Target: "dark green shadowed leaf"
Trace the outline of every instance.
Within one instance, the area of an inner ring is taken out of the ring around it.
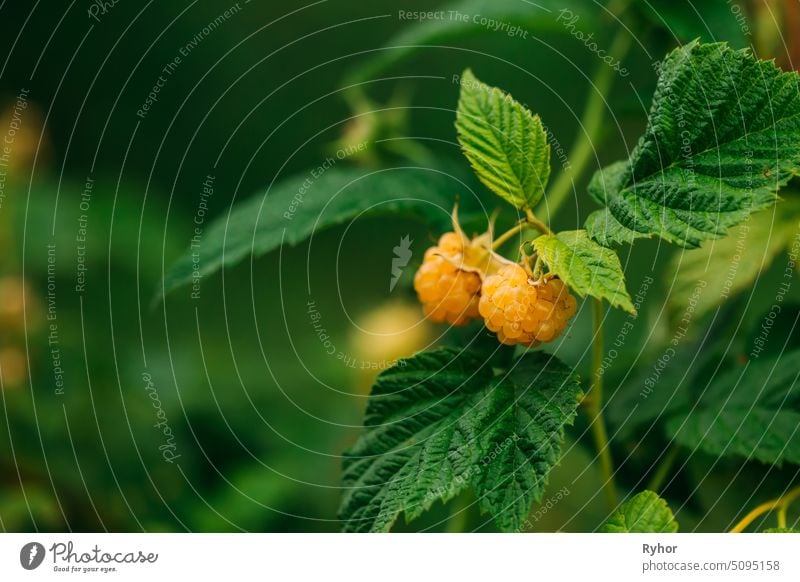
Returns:
[[[399,32],[390,39],[382,49],[374,52],[348,76],[345,85],[357,84],[378,77],[385,71],[427,50],[445,50],[461,46],[462,39],[480,36],[504,36],[519,42],[529,41],[536,36],[558,34],[566,35],[577,29],[592,31],[604,27],[604,22],[615,25],[606,12],[589,1],[581,0],[459,0],[427,11],[440,10],[434,18],[415,19],[409,10],[398,11],[388,14],[402,25]],[[655,25],[684,42],[688,42],[698,37],[705,41],[728,41],[738,48],[747,46],[750,41],[728,2],[709,2],[705,0],[651,0],[647,2],[634,2],[631,7]]]
[[[465,155],[481,181],[497,195],[519,209],[532,208],[542,197],[550,175],[550,147],[540,119],[508,95],[477,80],[468,69],[463,75],[456,123],[458,138]]]
[[[522,42],[531,41],[531,37],[543,33],[553,33],[568,34],[569,30],[564,25],[568,10],[570,17],[578,16],[585,26],[593,27],[597,10],[584,0],[539,0],[532,2],[525,0],[461,0],[451,2],[440,8],[420,8],[427,13],[438,11],[435,17],[420,19],[414,17],[414,11],[401,9],[390,14],[402,24],[402,30],[391,39],[383,49],[374,52],[366,62],[355,69],[346,80],[345,85],[357,84],[377,76],[389,68],[432,46],[454,47],[453,42],[460,39],[482,35],[502,35]],[[498,30],[492,30],[492,26],[497,26]]]
[[[522,359],[511,377],[497,376],[481,355],[444,347],[406,360],[377,377],[365,418],[365,433],[345,455],[343,466],[343,483],[346,490],[340,511],[346,531],[388,531],[401,512],[411,521],[438,500],[448,500],[469,486],[479,495],[481,508],[492,515],[500,530],[519,530],[533,502],[541,499],[549,470],[558,462],[564,426],[573,421],[581,388],[569,368],[546,354],[536,354]]]
[[[166,274],[159,296],[192,282],[195,276],[205,277],[223,268],[231,267],[251,255],[259,257],[283,245],[296,245],[324,228],[343,223],[365,212],[380,214],[410,214],[444,226],[448,224],[455,194],[466,189],[458,178],[439,170],[414,167],[401,167],[382,170],[371,170],[340,167],[328,169],[316,177],[310,173],[290,178],[274,185],[266,194],[254,196],[236,204],[230,213],[225,213],[208,226],[196,248],[189,248]]]
[[[591,237],[604,244],[631,242],[636,237],[654,235],[683,246],[696,247],[704,240],[719,237],[753,212],[773,204],[778,190],[800,171],[800,78],[795,72],[783,72],[771,62],[759,61],[747,50],[735,51],[724,44],[704,44],[692,43],[670,53],[663,63],[645,134],[639,141],[629,160],[614,164],[596,173],[589,186],[589,193],[607,208],[590,216],[586,225]]]
[[[670,419],[666,430],[677,442],[692,449],[699,449],[713,455],[751,459],[779,466],[786,462],[800,465],[800,350],[774,358],[750,361],[746,368],[735,368],[720,376],[707,388],[698,402],[688,410]]]
[[[678,529],[678,524],[675,520],[672,512],[665,501],[652,491],[644,491],[631,498],[620,506],[609,519],[599,530],[603,533],[675,533]]]

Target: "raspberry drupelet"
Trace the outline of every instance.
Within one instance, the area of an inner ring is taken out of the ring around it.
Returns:
[[[477,272],[465,270],[459,267],[467,267],[464,256],[467,243],[461,235],[455,232],[448,232],[441,236],[437,245],[428,249],[425,254],[423,263],[415,275],[414,286],[427,317],[434,322],[447,322],[453,325],[462,326],[480,317],[478,306],[481,283],[481,277]]]
[[[484,280],[479,305],[479,311],[488,329],[496,333],[500,342],[509,345],[521,344],[531,346],[544,342],[552,341],[562,333],[568,321],[576,313],[576,301],[562,281],[556,278],[544,278],[536,282],[530,281],[527,273],[520,265],[509,265],[503,267],[495,274],[489,276]]]

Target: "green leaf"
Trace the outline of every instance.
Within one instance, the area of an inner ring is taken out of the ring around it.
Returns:
[[[344,84],[351,85],[374,79],[387,70],[426,50],[449,49],[462,46],[461,40],[474,37],[500,35],[524,42],[536,36],[559,34],[566,35],[576,30],[581,30],[588,34],[602,26],[602,18],[608,15],[585,0],[538,0],[534,2],[522,0],[461,0],[443,5],[440,17],[409,21],[396,12],[391,16],[401,21],[402,27],[380,51],[370,52],[370,56],[353,70]],[[719,3],[695,0],[691,4],[685,0],[650,0],[646,2],[634,2],[631,7],[641,13],[656,26],[687,42],[699,37],[705,41],[729,41],[737,47],[748,46],[750,42],[727,1]],[[497,23],[508,26],[501,30],[493,30],[489,23]],[[566,26],[575,16],[580,17],[573,28]]]
[[[569,287],[583,297],[587,295],[600,299],[606,299],[612,305],[623,309],[634,315],[636,311],[625,286],[624,274],[617,253],[590,240],[585,230],[579,230],[543,235],[533,241],[534,248],[551,272],[557,275]]]
[[[800,530],[791,528],[769,528],[762,531],[762,533],[796,533],[794,534],[800,533]]]
[[[477,80],[469,69],[463,73],[456,125],[460,144],[467,158],[481,181],[496,194],[519,209],[532,208],[542,197],[550,175],[550,147],[540,119],[508,95]]]
[[[167,273],[159,293],[165,294],[191,282],[197,276],[206,277],[220,269],[233,266],[249,256],[261,256],[283,245],[295,245],[324,228],[343,223],[367,211],[374,213],[411,213],[448,224],[454,194],[463,184],[456,178],[436,169],[402,167],[379,170],[356,169],[340,167],[325,169],[321,168],[290,178],[271,187],[265,194],[246,199],[209,224],[196,248],[189,248]]]
[[[747,50],[735,51],[724,44],[699,44],[695,42],[673,51],[664,61],[650,112],[646,131],[627,161],[614,164],[596,173],[589,185],[589,193],[607,209],[586,221],[590,236],[603,244],[627,242],[638,236],[656,236],[687,247],[697,247],[703,240],[718,238],[753,212],[773,204],[778,190],[800,171],[800,87],[797,73],[781,71],[773,62],[759,61]]]
[[[479,495],[481,509],[492,514],[500,530],[519,530],[533,502],[541,499],[550,469],[559,461],[564,426],[573,423],[581,387],[569,368],[547,354],[535,353],[521,359],[512,374],[497,376],[482,354],[454,348],[441,348],[403,361],[379,375],[370,398],[364,424],[367,431],[343,457],[343,483],[346,490],[339,513],[346,531],[388,531],[401,512],[411,521],[438,500],[449,500],[470,485]]]
[[[594,240],[606,247],[610,247],[616,244],[631,244],[638,238],[649,238],[649,236],[638,233],[627,228],[620,224],[608,209],[601,209],[590,214],[585,223],[586,230]]]
[[[560,460],[565,426],[573,423],[582,393],[578,378],[570,368],[552,356],[541,352],[532,352],[519,359],[510,372],[510,381],[499,384],[495,397],[496,405],[504,411],[494,426],[486,429],[479,448],[482,454],[473,484],[482,510],[491,514],[499,528],[504,531],[517,531],[522,529],[533,502],[541,501],[550,471]]]
[[[514,38],[514,33],[521,42],[529,41],[532,35],[547,33],[566,34],[570,32],[558,18],[561,10],[567,10],[581,18],[581,22],[592,28],[597,11],[584,0],[538,0],[534,3],[520,0],[463,0],[450,3],[438,9],[440,14],[435,18],[408,20],[398,12],[391,15],[401,21],[402,31],[390,39],[382,50],[378,51],[350,74],[344,85],[355,85],[376,77],[389,68],[426,49],[452,49],[455,40],[481,35],[502,35],[507,38]],[[494,22],[499,26],[508,25],[504,30],[491,30]]]
[[[800,208],[795,200],[778,204],[773,210],[761,211],[731,230],[725,238],[706,242],[698,249],[677,253],[671,260],[666,279],[673,282],[669,296],[671,306],[675,312],[682,313],[691,307],[696,318],[711,311],[741,291],[751,289],[758,277],[790,243],[796,231]],[[701,280],[705,285],[700,293],[694,293]]]
[[[746,366],[729,370],[713,381],[696,404],[667,422],[667,431],[679,444],[718,456],[736,456],[780,466],[784,461],[800,465],[800,384],[797,379],[800,374],[800,350],[774,358],[750,361]]]
[[[708,377],[725,362],[722,352],[725,344],[719,338],[720,319],[710,328],[703,331],[705,335],[677,345],[669,362],[680,362],[685,365],[663,365],[664,352],[653,362],[637,366],[639,354],[635,349],[627,360],[616,360],[614,365],[618,364],[624,375],[623,383],[609,395],[606,404],[606,417],[616,438],[623,441],[638,429],[651,427],[654,423],[684,409],[695,400],[695,394],[702,391],[705,381],[700,379]]]
[[[604,533],[675,533],[679,528],[672,512],[665,501],[652,491],[643,491],[621,505],[599,530]]]

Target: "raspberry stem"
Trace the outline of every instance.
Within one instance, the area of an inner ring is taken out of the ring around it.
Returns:
[[[659,464],[651,480],[645,488],[658,494],[668,476],[669,477],[675,462],[678,457],[679,450],[676,446],[672,446],[666,453],[661,456]]]
[[[526,209],[526,213],[527,223],[541,233],[551,235],[554,233],[544,222],[537,218],[531,209]]]
[[[526,217],[518,222],[518,223],[495,239],[492,245],[492,250],[496,250],[515,235],[525,228],[529,226],[543,234],[553,234],[553,231],[542,221],[536,217],[531,209],[526,209]]]
[[[800,497],[800,486],[792,489],[782,496],[759,505],[750,512],[738,523],[731,529],[729,533],[740,533],[757,518],[767,512],[778,509],[779,525],[782,520],[784,525],[778,527],[785,527],[786,510],[791,503]]]
[[[788,505],[783,504],[779,507],[776,513],[777,524],[778,528],[787,528],[787,515]]]
[[[459,533],[467,531],[467,527],[469,515],[473,502],[467,491],[455,498],[453,503],[450,516],[445,525],[445,529],[447,533]]]
[[[523,229],[526,225],[526,221],[522,220],[513,227],[508,230],[498,237],[492,244],[492,250],[496,250],[502,246],[506,242]]]
[[[540,208],[546,208],[549,216],[554,216],[572,192],[591,163],[596,157],[608,105],[607,98],[615,81],[615,71],[611,67],[600,65],[591,82],[592,92],[587,100],[581,119],[579,136],[568,154],[569,164],[563,168],[555,180]],[[629,50],[633,36],[625,26],[620,26],[613,41],[608,54],[616,60],[621,62]],[[627,10],[630,0],[620,0],[606,9],[608,15],[619,22],[619,17]]]
[[[585,409],[587,414],[604,481],[603,486],[609,508],[613,511],[619,505],[614,480],[614,470],[607,431],[603,415],[603,384],[601,372],[603,356],[603,323],[604,315],[602,301],[598,299],[593,299],[593,315],[594,327],[592,353],[592,380]]]
[[[543,262],[539,256],[537,255],[533,270],[533,277],[538,280],[542,275],[543,266]]]

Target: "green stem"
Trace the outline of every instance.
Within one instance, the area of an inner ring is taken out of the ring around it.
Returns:
[[[610,449],[608,436],[602,411],[603,407],[603,385],[601,371],[604,350],[603,341],[603,319],[604,315],[602,301],[598,299],[593,299],[593,317],[594,325],[591,374],[592,381],[587,397],[585,410],[587,414],[604,481],[603,485],[608,505],[612,511],[618,506],[618,499],[614,481],[614,468]]]
[[[778,509],[776,513],[777,523],[778,528],[787,528],[787,517],[788,505],[783,503]]]
[[[540,209],[540,213],[548,212],[551,217],[556,214],[572,190],[573,184],[581,179],[594,153],[605,118],[606,98],[611,90],[616,72],[613,68],[604,63],[600,65],[592,81],[593,87],[585,106],[581,121],[581,130],[568,155],[569,165],[562,168],[549,191]],[[624,28],[619,28],[607,55],[620,62],[629,50],[632,40],[630,32]],[[619,2],[619,7],[613,10],[618,16],[627,8],[628,2]]]
[[[647,486],[648,490],[658,493],[669,475],[674,464],[678,457],[678,448],[673,445],[668,451],[659,464],[651,480]]]
[[[492,242],[492,250],[496,250],[502,246],[506,242],[526,227],[526,221],[521,221],[513,227],[508,230],[501,235]]]
[[[526,212],[527,223],[541,233],[551,235],[553,234],[552,230],[542,221],[538,219],[532,210],[529,207]]]
[[[536,217],[530,209],[526,209],[526,218],[521,221],[499,236],[492,242],[492,250],[496,250],[502,246],[507,241],[525,228],[530,227],[538,231],[543,234],[553,234],[552,230],[542,221]]]
[[[466,531],[469,509],[471,502],[471,498],[467,493],[463,493],[454,500],[450,516],[446,524],[445,529],[446,533],[461,533]]]
[[[800,486],[794,488],[779,498],[763,503],[752,510],[738,523],[730,530],[730,533],[740,533],[758,517],[770,511],[777,509],[784,512],[784,520],[785,518],[785,512],[791,503],[800,497]]]

